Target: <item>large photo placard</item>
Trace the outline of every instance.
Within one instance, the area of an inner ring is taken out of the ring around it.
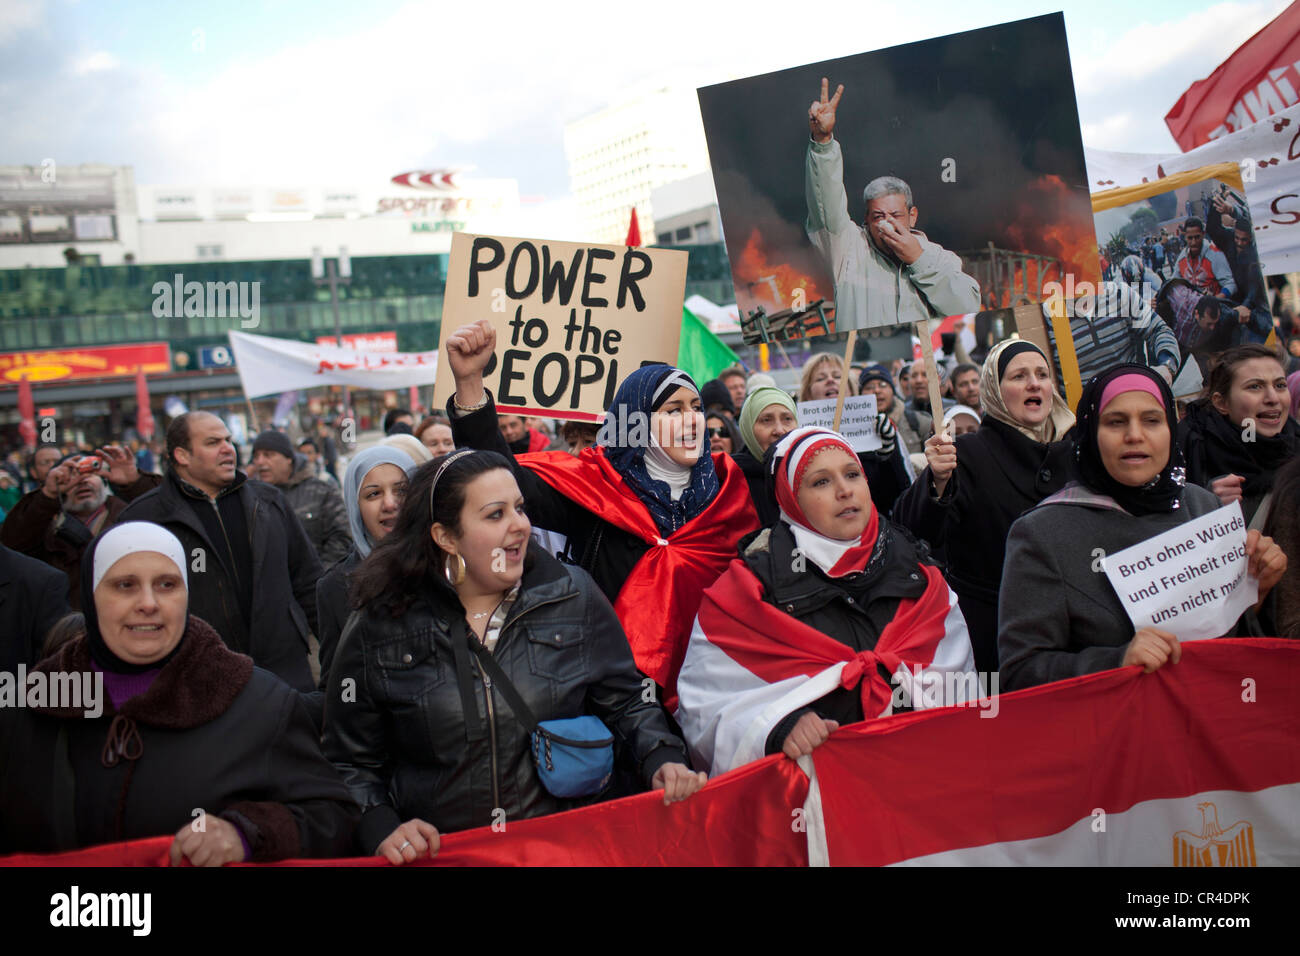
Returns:
[[[600,421],[622,380],[643,364],[677,361],[688,255],[684,251],[459,234],[453,235],[439,344],[440,352],[455,329],[483,318],[491,322],[497,334],[497,351],[484,372],[484,381],[501,411],[580,421]],[[450,375],[435,380],[434,403],[444,404],[455,389]]]
[[[1170,369],[1176,397],[1196,396],[1217,357],[1227,348],[1245,344],[1276,344],[1272,311],[1255,241],[1255,231],[1237,163],[1225,163],[1180,172],[1156,181],[1097,194],[1093,200],[1097,235],[1102,249],[1103,284],[1094,295],[1088,287],[1073,289],[1074,311],[1094,298],[1098,301],[1088,314],[1129,319],[1137,337],[1147,341],[1143,355],[1118,355],[1105,350],[1080,349],[1080,365],[1084,371],[1120,361],[1138,361]],[[1169,343],[1161,348],[1159,336]]]
[[[1082,145],[1062,16],[1054,14],[701,88],[699,95],[741,320],[754,314],[820,306],[836,332],[865,328],[878,337],[900,324],[1044,301],[1044,283],[1068,275],[1096,280],[1098,264]]]

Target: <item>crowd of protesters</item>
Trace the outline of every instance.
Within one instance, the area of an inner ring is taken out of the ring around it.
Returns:
[[[498,343],[486,321],[456,329],[443,352],[455,389],[444,410],[427,416],[392,408],[379,441],[342,460],[324,435],[257,434],[244,464],[221,417],[194,411],[170,420],[156,465],[114,445],[82,452],[38,446],[16,474],[0,467],[0,611],[2,668],[95,674],[107,696],[97,714],[56,701],[0,710],[0,852],[60,850],[173,833],[172,859],[201,864],[374,853],[397,865],[437,854],[441,834],[653,790],[667,803],[690,799],[712,776],[769,753],[801,758],[844,725],[926,705],[910,666],[999,677],[1005,691],[1126,665],[1177,666],[1180,643],[1168,630],[1135,627],[1093,560],[1234,502],[1241,502],[1258,599],[1228,633],[1300,638],[1300,393],[1283,351],[1244,343],[1214,357],[1201,395],[1180,403],[1158,353],[1096,369],[1072,410],[1045,351],[1017,337],[939,365],[943,419],[933,420],[925,362],[846,366],[833,353],[814,354],[792,391],[738,365],[703,383],[671,365],[645,365],[624,378],[602,423],[552,422],[508,413],[483,384]],[[799,404],[873,393],[880,448],[859,453],[838,433],[799,423]],[[211,817],[204,831],[190,826],[195,806]]]

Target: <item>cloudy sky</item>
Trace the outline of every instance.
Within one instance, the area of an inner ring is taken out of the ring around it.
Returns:
[[[393,2],[320,0],[155,2],[2,0],[0,15],[0,164],[99,162],[133,166],[139,184],[357,183],[415,168],[473,166],[473,175],[517,177],[524,197],[563,202],[569,192],[562,126],[644,85],[671,83],[694,86],[1055,11],[1061,3],[943,0],[921,3],[826,0],[816,5],[758,0],[740,4],[674,0],[645,3]],[[1223,58],[1288,5],[1286,0],[1208,3],[1197,0],[1070,0],[1064,8],[1085,145],[1141,152],[1177,151],[1162,118],[1190,83],[1207,75]]]

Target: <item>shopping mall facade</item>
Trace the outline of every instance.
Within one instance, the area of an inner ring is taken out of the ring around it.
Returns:
[[[31,381],[38,419],[53,418],[61,441],[94,444],[131,435],[136,416],[136,370],[143,366],[155,419],[183,408],[214,410],[247,423],[251,411],[261,425],[271,419],[278,397],[247,403],[232,362],[227,334],[231,329],[312,343],[335,335],[336,321],[330,288],[312,276],[350,263],[350,279],[337,285],[337,324],[346,341],[358,335],[374,350],[423,351],[437,348],[451,233],[517,234],[519,197],[513,180],[468,180],[448,173],[402,174],[368,188],[342,189],[134,189],[129,167],[84,167],[59,171],[62,183],[42,183],[40,167],[0,167],[0,449],[18,446],[17,380]],[[725,251],[721,243],[691,246],[686,295],[698,293],[715,302],[734,301]],[[388,407],[411,404],[404,392],[354,392],[351,401],[362,430],[375,425]],[[342,407],[340,388],[300,395],[300,417],[330,417]],[[189,295],[195,282],[208,292],[201,304]],[[432,388],[422,387],[416,398],[427,407]],[[313,249],[324,260],[313,269]]]

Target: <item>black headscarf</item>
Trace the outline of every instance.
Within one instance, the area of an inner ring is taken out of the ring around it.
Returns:
[[[1188,418],[1192,427],[1201,429],[1204,437],[1206,480],[1220,475],[1235,474],[1243,477],[1243,494],[1248,497],[1261,496],[1272,490],[1276,473],[1290,458],[1300,453],[1300,428],[1294,419],[1287,418],[1281,431],[1275,436],[1254,435],[1252,441],[1245,441],[1242,426],[1233,423],[1229,417],[1215,409],[1209,398],[1204,398],[1188,406]]]
[[[94,579],[95,555],[100,545],[109,535],[118,536],[134,532],[139,527],[144,535],[160,534],[171,536],[183,559],[184,551],[179,541],[163,527],[143,522],[128,522],[117,526],[100,535],[87,546],[82,556],[80,585],[87,646],[92,660],[101,670],[119,674],[138,674],[161,668],[178,653],[185,640],[184,633],[171,652],[159,660],[143,664],[126,662],[112,652],[104,640],[100,629],[94,597]],[[187,580],[184,567],[180,567],[182,580]],[[188,629],[188,603],[185,622]],[[146,547],[135,550],[153,550]]]
[[[1076,423],[1068,435],[1073,440],[1073,458],[1078,479],[1091,490],[1111,497],[1126,511],[1136,516],[1170,512],[1180,507],[1182,493],[1186,482],[1183,458],[1175,436],[1177,421],[1175,401],[1170,388],[1163,378],[1147,366],[1135,364],[1122,364],[1110,368],[1093,378],[1083,390],[1076,413]],[[1100,403],[1107,384],[1123,375],[1140,375],[1155,383],[1160,393],[1169,431],[1169,459],[1161,470],[1151,481],[1140,487],[1128,486],[1115,479],[1105,467],[1098,445],[1098,433],[1101,411]]]

